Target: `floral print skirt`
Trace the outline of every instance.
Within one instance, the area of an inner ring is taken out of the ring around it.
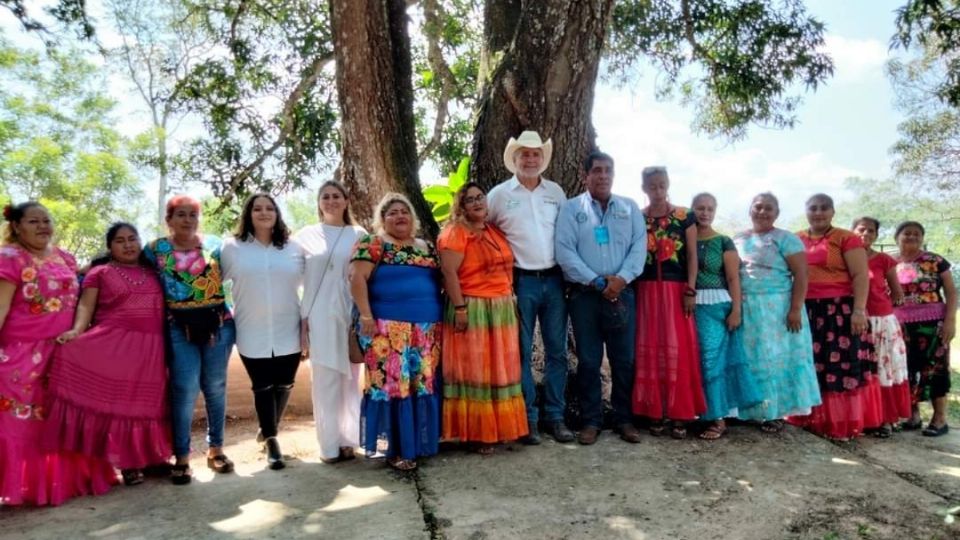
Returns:
[[[869,333],[854,335],[851,330],[851,319],[853,311],[853,298],[849,296],[842,297],[805,300],[811,328],[814,362],[821,394],[822,404],[813,408],[810,415],[790,418],[791,422],[805,427],[816,434],[835,439],[847,439],[861,435],[866,429],[877,428],[882,424],[882,404],[876,359]]]
[[[943,320],[903,323],[903,331],[906,344],[909,379],[914,403],[946,396],[950,389],[949,344],[941,342],[940,334],[943,326]]]
[[[359,339],[367,370],[361,412],[360,443],[369,454],[383,453],[389,458],[400,456],[404,460],[437,454],[440,429],[441,401],[438,389],[442,387],[439,367],[441,324],[430,322],[411,322],[376,319],[377,332],[372,336],[360,335]]]

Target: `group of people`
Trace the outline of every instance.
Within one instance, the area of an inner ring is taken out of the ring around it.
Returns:
[[[167,464],[173,484],[190,483],[191,424],[198,393],[203,392],[207,419],[207,467],[228,474],[235,464],[223,453],[227,365],[234,344],[251,379],[261,443],[271,470],[285,467],[277,432],[301,361],[309,360],[315,424],[321,459],[328,464],[353,459],[356,447],[400,470],[414,469],[418,458],[436,454],[440,440],[456,441],[481,454],[492,454],[500,442],[542,443],[541,429],[559,442],[594,444],[605,425],[600,370],[604,356],[610,361],[612,424],[623,441],[640,443],[639,416],[650,434],[685,438],[691,421],[708,422],[700,437],[712,441],[726,434],[728,418],[755,421],[764,432],[777,433],[790,421],[828,438],[848,439],[869,431],[887,437],[897,425],[934,437],[946,433],[946,396],[949,389],[949,343],[955,334],[956,292],[947,260],[924,249],[924,226],[911,220],[896,227],[897,259],[871,249],[881,223],[867,216],[854,221],[852,231],[833,226],[833,200],[820,193],[806,201],[809,228],[796,234],[775,227],[780,205],[772,193],[757,194],[750,205],[751,228],[730,238],[713,230],[716,197],[701,192],[686,209],[669,203],[670,178],[665,167],[647,167],[641,175],[648,206],[612,193],[614,159],[595,150],[583,162],[583,193],[568,200],[560,186],[542,176],[551,159],[553,143],[528,130],[508,141],[502,158],[512,177],[487,192],[475,181],[461,187],[436,245],[418,237],[419,224],[411,203],[401,194],[387,194],[374,211],[373,233],[355,224],[348,191],[334,180],[321,185],[318,196],[319,223],[291,234],[273,197],[262,192],[247,198],[234,236],[226,241],[200,231],[200,203],[182,194],[167,202],[168,235],[143,245],[134,225],[118,222],[106,232],[107,254],[80,270],[71,254],[53,245],[54,226],[46,209],[35,201],[5,208],[6,231],[0,263],[0,504],[58,504],[76,495],[102,493],[119,481],[138,485],[152,466]],[[577,361],[576,390],[581,418],[576,435],[566,424],[567,330],[572,326]],[[532,365],[534,334],[538,326],[544,347],[543,398],[538,400]],[[934,415],[924,428],[917,403],[932,400]],[[223,281],[232,281],[233,306],[228,306]]]

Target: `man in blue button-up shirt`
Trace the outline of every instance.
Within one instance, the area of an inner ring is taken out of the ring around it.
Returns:
[[[602,423],[602,408],[600,370],[605,345],[610,364],[613,384],[611,400],[614,411],[614,421],[623,440],[635,443],[640,441],[639,432],[632,423],[631,398],[634,376],[635,300],[633,288],[628,285],[642,273],[646,255],[646,230],[644,218],[638,204],[631,199],[611,194],[615,165],[611,156],[594,150],[584,162],[584,184],[586,192],[564,203],[557,220],[555,239],[556,258],[570,287],[568,307],[576,341],[578,358],[577,383],[583,426],[578,437],[580,444],[593,444],[598,437]]]

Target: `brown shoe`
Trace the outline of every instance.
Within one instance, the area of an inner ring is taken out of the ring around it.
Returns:
[[[582,445],[590,445],[595,444],[597,440],[600,432],[599,429],[593,426],[586,426],[580,430],[578,434],[578,442]]]
[[[639,431],[632,423],[627,423],[620,426],[618,430],[622,440],[627,442],[636,444],[641,442],[641,436]]]

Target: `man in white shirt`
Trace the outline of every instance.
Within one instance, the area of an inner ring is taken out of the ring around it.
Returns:
[[[552,140],[543,141],[536,131],[524,131],[519,137],[510,139],[504,151],[504,166],[515,175],[493,188],[488,195],[488,220],[504,232],[513,252],[515,260],[515,288],[520,319],[520,338],[522,382],[530,433],[523,441],[527,444],[541,444],[538,428],[538,411],[535,404],[536,391],[531,368],[532,347],[535,322],[539,319],[545,351],[544,386],[544,425],[547,432],[559,442],[571,442],[575,437],[563,422],[565,406],[564,394],[567,376],[566,342],[567,320],[563,276],[554,256],[554,235],[557,216],[566,196],[559,185],[540,176],[549,164],[552,153]]]

